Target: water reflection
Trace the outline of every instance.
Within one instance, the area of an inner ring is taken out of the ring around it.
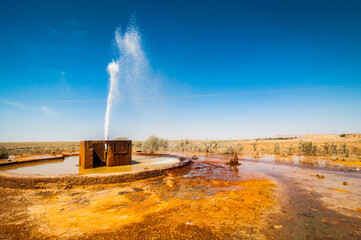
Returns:
[[[162,168],[162,167],[171,165],[179,162],[178,158],[168,157],[156,157],[140,156],[132,155],[132,165],[119,166],[111,167],[101,167],[88,169],[84,169],[78,165],[79,161],[79,156],[74,156],[68,157],[63,160],[57,160],[42,162],[30,163],[22,165],[14,165],[9,167],[1,168],[0,171],[6,171],[11,173],[28,174],[38,174],[42,175],[51,174],[80,174],[103,173],[126,172],[138,171],[146,169]]]
[[[354,165],[346,165],[339,162],[335,161],[328,157],[322,156],[314,156],[294,155],[282,156],[271,154],[257,154],[259,155],[251,154],[244,154],[242,155],[238,155],[240,161],[244,160],[248,160],[258,162],[277,164],[297,165],[313,167],[326,168],[338,170],[344,170],[359,171],[361,167]],[[204,154],[199,154],[201,158],[197,161],[202,161],[202,158],[207,157],[211,157],[230,158],[234,155],[230,154],[202,153]]]

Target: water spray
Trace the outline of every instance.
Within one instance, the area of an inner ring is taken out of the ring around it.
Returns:
[[[118,81],[119,65],[115,62],[113,61],[108,65],[107,70],[110,76],[109,81],[110,85],[109,90],[107,101],[107,105],[105,119],[104,132],[105,130],[105,140],[108,140],[109,136],[109,127],[111,111],[116,97],[118,95],[118,91],[117,89],[118,85]]]
[[[109,81],[109,91],[107,100],[107,104],[104,128],[105,140],[109,139],[111,113],[118,98],[119,90],[122,97],[129,97],[134,98],[141,97],[145,91],[149,91],[149,84],[151,72],[152,72],[147,59],[141,45],[141,41],[139,33],[134,21],[132,20],[123,36],[118,28],[115,32],[115,39],[119,53],[119,58],[116,60],[109,63],[107,70],[110,76]]]

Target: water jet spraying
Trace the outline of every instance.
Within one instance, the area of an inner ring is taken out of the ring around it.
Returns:
[[[110,76],[109,81],[110,85],[109,90],[107,101],[107,105],[105,119],[104,132],[105,130],[105,140],[108,140],[109,136],[109,128],[110,116],[113,104],[118,92],[117,90],[118,84],[118,76],[117,76],[119,72],[119,65],[113,61],[108,65],[108,66],[107,70]]]
[[[111,115],[119,95],[122,95],[123,98],[128,97],[139,97],[145,89],[150,90],[146,84],[149,80],[151,71],[146,57],[141,45],[141,41],[139,33],[135,24],[132,22],[127,28],[126,32],[122,35],[119,28],[115,32],[115,40],[117,48],[119,52],[119,58],[113,61],[108,64],[107,71],[110,75],[109,80],[109,89],[105,119],[104,130],[105,140],[109,140],[110,134],[110,125]]]

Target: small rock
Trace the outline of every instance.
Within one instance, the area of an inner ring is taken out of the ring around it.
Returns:
[[[136,192],[139,192],[144,191],[142,190],[144,189],[140,188],[135,187],[135,188],[132,189]]]
[[[324,179],[326,177],[322,174],[318,174],[315,176],[319,179]]]
[[[123,195],[131,192],[127,191],[121,191],[117,193],[119,194],[117,195]]]
[[[346,185],[344,186],[348,185],[348,182],[343,182],[343,185]]]
[[[298,215],[302,215],[308,217],[315,217],[315,215],[311,213],[303,213]]]
[[[233,158],[228,162],[225,164],[230,165],[234,165],[232,166],[237,165],[241,165],[238,161],[238,157],[236,153]]]
[[[273,228],[276,229],[280,229],[284,227],[281,225],[274,225]]]

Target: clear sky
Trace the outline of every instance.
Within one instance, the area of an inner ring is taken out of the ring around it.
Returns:
[[[157,91],[151,93],[155,97],[279,90],[283,89],[306,88],[361,84],[361,1],[303,0],[201,1],[152,1],[148,0],[140,1],[15,1],[0,1],[0,141],[34,141],[102,139],[104,135],[104,119],[106,102],[52,103],[46,101],[97,99],[107,99],[109,75],[106,70],[108,63],[118,57],[114,45],[114,33],[117,28],[126,29],[129,20],[133,14],[141,35],[142,45],[157,81]],[[134,140],[142,140],[153,134],[170,139],[232,139],[266,137],[282,134],[333,133],[348,133],[361,132],[361,87],[339,88],[298,91],[150,100],[118,102],[111,120],[110,137],[127,137]]]

